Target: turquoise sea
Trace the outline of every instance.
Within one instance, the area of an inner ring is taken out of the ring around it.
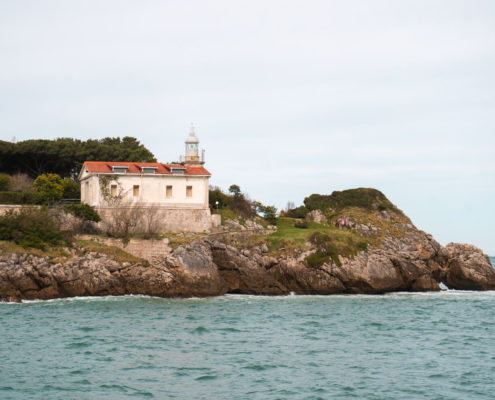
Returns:
[[[437,293],[397,293],[380,296],[360,295],[261,297],[233,295],[204,299],[163,299],[133,296],[73,299],[0,304],[0,399],[354,399],[494,399],[495,392],[495,292],[464,292],[447,290]]]

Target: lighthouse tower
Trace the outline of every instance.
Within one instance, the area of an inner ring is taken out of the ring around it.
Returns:
[[[184,165],[204,165],[204,156],[202,153],[200,158],[199,150],[198,145],[199,147],[199,140],[195,134],[194,126],[191,127],[189,134],[185,141],[185,152]]]

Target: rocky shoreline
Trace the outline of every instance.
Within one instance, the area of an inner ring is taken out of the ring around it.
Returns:
[[[84,247],[85,240],[76,241],[75,247],[52,257],[41,257],[18,247],[0,247],[0,301],[15,301],[83,296],[123,295],[128,294],[167,297],[196,297],[215,296],[231,293],[263,295],[311,294],[326,295],[342,293],[357,294],[379,294],[396,291],[438,291],[442,283],[451,289],[468,290],[495,290],[495,271],[486,255],[473,245],[451,243],[443,247],[430,235],[416,228],[408,217],[381,193],[373,189],[355,189],[326,196],[313,195],[308,199],[325,200],[335,208],[316,209],[306,214],[305,219],[284,217],[278,218],[278,228],[271,226],[265,228],[253,221],[226,221],[220,232],[209,234],[178,234],[174,246],[155,246],[147,260],[141,259],[143,255],[132,253],[132,246],[125,248],[125,257],[118,257],[114,250],[123,251],[111,245],[105,248],[98,237],[86,238],[86,242],[93,245]],[[340,226],[345,219],[345,230]]]
[[[140,263],[118,262],[106,255],[93,252],[82,254],[73,251],[71,256],[62,262],[25,253],[4,254],[0,256],[0,300],[5,301],[64,298],[78,296],[97,296],[133,294],[167,297],[198,297],[215,296],[232,293],[263,295],[312,294],[326,295],[344,293],[379,294],[396,291],[439,291],[441,282],[451,289],[472,290],[495,290],[495,272],[486,255],[473,245],[451,243],[443,248],[431,236],[416,230],[414,234],[401,239],[384,240],[381,248],[372,247],[349,258],[339,257],[340,265],[330,262],[318,267],[310,267],[304,260],[305,252],[296,257],[283,256],[275,257],[271,256],[265,244],[242,248],[235,247],[219,241],[205,238],[177,248],[171,253],[158,258],[152,264]]]

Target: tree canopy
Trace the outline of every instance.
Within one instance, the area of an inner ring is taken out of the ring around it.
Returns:
[[[33,177],[48,173],[55,173],[63,177],[75,177],[80,170],[84,161],[116,161],[139,162],[156,162],[154,155],[135,138],[129,136],[122,138],[107,137],[99,140],[91,139],[85,141],[71,138],[59,138],[54,140],[38,139],[28,140],[15,143],[0,141],[0,172],[11,173],[25,173]]]

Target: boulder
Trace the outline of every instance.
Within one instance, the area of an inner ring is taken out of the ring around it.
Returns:
[[[314,222],[320,224],[327,224],[327,219],[321,210],[314,210],[310,212],[305,217],[307,221]]]
[[[469,244],[449,243],[445,248],[448,258],[446,272],[444,277],[446,285],[450,288],[464,290],[495,290],[495,271],[489,260],[488,256],[483,253],[481,249]]]

